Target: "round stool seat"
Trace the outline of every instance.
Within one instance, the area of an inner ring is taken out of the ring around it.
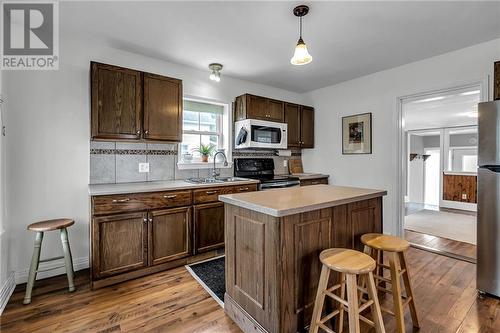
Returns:
[[[352,274],[365,274],[374,270],[376,266],[375,260],[366,254],[353,250],[341,248],[333,248],[322,251],[320,255],[320,260],[324,265],[333,270],[338,272]]]
[[[27,228],[28,230],[40,232],[44,232],[49,231],[56,230],[68,227],[74,224],[74,220],[70,219],[62,218],[60,219],[55,219],[43,221],[38,222],[30,224]]]
[[[410,246],[409,242],[405,240],[398,237],[387,235],[381,234],[371,233],[369,234],[365,234],[361,236],[362,243],[374,249],[379,250],[393,252],[402,252],[407,250]]]

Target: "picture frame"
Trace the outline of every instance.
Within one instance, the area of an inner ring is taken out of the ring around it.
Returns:
[[[342,154],[345,155],[368,154],[372,154],[372,113],[363,113],[354,115],[342,117]]]

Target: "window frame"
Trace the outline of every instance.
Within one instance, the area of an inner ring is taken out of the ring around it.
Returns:
[[[229,106],[230,104],[220,101],[212,99],[187,96],[183,96],[183,101],[187,100],[197,102],[205,103],[222,106],[223,108],[223,113],[218,117],[217,124],[217,132],[196,130],[182,130],[182,135],[187,134],[199,135],[201,140],[201,135],[218,136],[218,144],[217,149],[224,149],[228,161],[228,165],[224,167],[223,163],[216,162],[216,168],[232,168],[232,151],[230,143],[231,141],[231,123],[232,119]],[[202,169],[213,168],[213,158],[209,157],[209,162],[201,162],[201,158],[194,158],[192,162],[186,162],[182,161],[182,142],[180,142],[178,146],[178,161],[177,163],[178,169]],[[200,124],[200,115],[198,115],[198,124]],[[183,126],[184,124],[184,118],[183,120]]]

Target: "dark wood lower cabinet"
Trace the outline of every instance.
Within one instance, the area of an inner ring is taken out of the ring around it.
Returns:
[[[223,254],[224,242],[224,204],[218,201],[218,196],[222,194],[239,193],[257,190],[257,185],[254,183],[231,186],[222,186],[170,191],[96,196],[92,196],[91,251],[90,257],[91,265],[91,288],[98,288],[168,269],[211,258]]]
[[[149,213],[149,265],[154,265],[189,256],[191,253],[190,235],[191,207],[182,207],[171,209],[153,211]]]
[[[194,239],[195,253],[199,253],[215,249],[224,247],[224,204],[220,202],[197,205],[194,208]]]
[[[146,213],[141,212],[137,213],[132,213],[98,217],[94,217],[92,221],[92,276],[95,278],[101,278],[138,269],[148,265],[147,245],[148,235],[148,222]]]

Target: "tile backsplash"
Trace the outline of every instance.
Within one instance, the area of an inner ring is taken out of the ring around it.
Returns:
[[[178,170],[177,165],[178,159],[177,144],[134,143],[90,141],[90,183],[95,184],[152,181],[183,179],[198,177],[208,177],[212,169]],[[295,159],[300,159],[300,150],[294,150],[291,157],[277,156],[276,151],[233,151],[233,158],[256,157],[273,157],[275,164],[275,174],[284,174],[288,173],[288,168],[283,166],[284,160]],[[149,163],[149,173],[139,173],[139,163]],[[233,168],[224,168],[220,170],[222,176],[233,176]]]

